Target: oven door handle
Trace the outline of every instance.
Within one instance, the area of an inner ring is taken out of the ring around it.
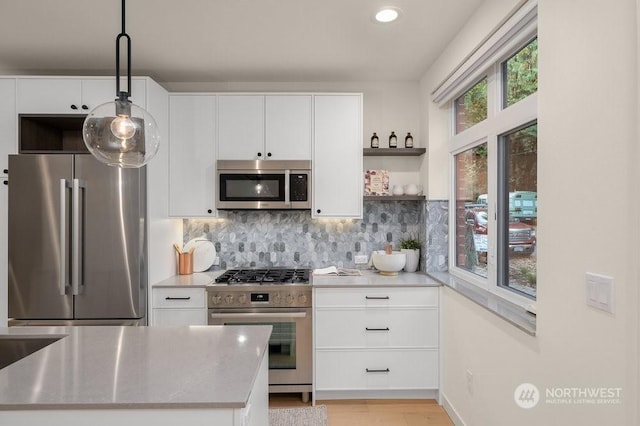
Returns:
[[[305,312],[295,312],[291,313],[210,313],[210,317],[214,319],[244,318],[305,318],[308,314]]]

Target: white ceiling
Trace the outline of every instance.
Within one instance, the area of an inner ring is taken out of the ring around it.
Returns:
[[[342,81],[417,81],[483,0],[145,0],[128,0],[126,29],[132,40],[133,75],[148,75],[161,82]],[[120,31],[120,0],[0,0],[0,74],[60,74],[113,75],[115,66],[115,37]],[[381,7],[390,4],[403,10],[399,21],[386,25],[374,23],[371,16]]]

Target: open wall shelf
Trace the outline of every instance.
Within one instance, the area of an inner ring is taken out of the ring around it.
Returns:
[[[366,195],[363,197],[364,201],[423,201],[427,198],[423,195],[392,195],[384,196],[386,195],[381,196],[373,195]]]
[[[426,153],[426,148],[363,148],[363,156],[420,156]]]

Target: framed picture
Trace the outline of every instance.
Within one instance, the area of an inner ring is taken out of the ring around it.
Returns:
[[[364,185],[364,195],[390,195],[389,186],[389,174],[388,170],[368,170],[365,172]]]

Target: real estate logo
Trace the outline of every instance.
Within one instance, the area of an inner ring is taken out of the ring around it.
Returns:
[[[535,385],[528,383],[522,383],[514,390],[514,400],[517,405],[524,409],[529,409],[535,407],[543,397],[543,404],[554,405],[614,405],[622,403],[622,392],[624,390],[620,387],[546,387],[543,396]]]
[[[520,407],[524,409],[529,409],[535,407],[538,403],[540,399],[540,394],[538,389],[535,385],[528,383],[522,383],[515,389],[514,394],[514,399],[516,404]]]

